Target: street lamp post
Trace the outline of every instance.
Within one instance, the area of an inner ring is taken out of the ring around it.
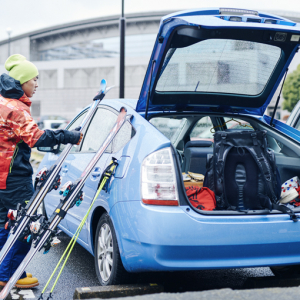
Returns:
[[[6,31],[8,35],[8,57],[9,57],[11,52],[10,45],[10,38],[12,31],[12,30],[9,26],[6,30]]]
[[[125,26],[124,7],[124,0],[122,0],[122,14],[120,20],[120,69],[119,88],[119,98],[124,98],[124,84],[125,78],[124,80],[125,74]]]

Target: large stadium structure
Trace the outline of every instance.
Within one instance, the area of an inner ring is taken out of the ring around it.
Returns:
[[[0,42],[0,69],[1,73],[5,72],[4,63],[9,54],[20,53],[35,63],[39,70],[39,89],[33,98],[32,114],[35,118],[41,115],[60,115],[70,119],[85,106],[91,102],[99,87],[100,79],[105,78],[109,86],[116,86],[108,93],[107,98],[116,98],[119,94],[119,16],[109,16],[63,24],[23,34]],[[125,77],[125,98],[138,98],[141,86],[160,22],[161,17],[171,12],[152,12],[126,15]],[[294,21],[300,22],[300,14],[287,12],[271,12]],[[300,62],[299,53],[289,70],[293,70]],[[272,112],[272,103],[270,104],[268,113]]]

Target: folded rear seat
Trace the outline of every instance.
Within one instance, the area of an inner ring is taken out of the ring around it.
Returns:
[[[213,142],[209,141],[190,141],[188,142],[187,142],[184,148],[184,157],[182,167],[182,172],[186,172],[191,171],[189,172],[199,173],[204,175],[206,172],[206,168],[207,156],[213,154]]]

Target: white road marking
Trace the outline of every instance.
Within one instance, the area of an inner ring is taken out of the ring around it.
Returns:
[[[25,290],[20,290],[18,294],[21,295],[23,295],[23,298],[26,299],[35,299],[35,296],[32,290],[30,289],[23,289]]]
[[[19,290],[18,294],[17,292],[17,289],[15,288],[13,289],[12,289],[10,293],[13,300],[21,299],[20,298],[20,294],[22,297],[22,299],[35,299],[35,296],[32,290],[31,289],[27,289]]]
[[[17,290],[18,289],[12,289],[10,292],[11,296],[13,300],[15,299],[19,299],[21,297],[17,294],[15,294]]]

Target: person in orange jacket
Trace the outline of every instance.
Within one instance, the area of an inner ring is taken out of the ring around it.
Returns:
[[[23,206],[31,197],[34,191],[32,181],[33,170],[29,161],[32,147],[52,147],[59,144],[79,144],[82,138],[82,134],[77,131],[58,130],[54,131],[50,130],[40,130],[31,115],[30,110],[31,103],[30,99],[34,94],[38,86],[38,71],[35,65],[18,53],[9,57],[5,63],[5,68],[9,71],[9,75],[3,73],[0,77],[0,251],[8,238],[9,230],[4,228],[7,221],[7,214],[9,209],[15,209],[20,202]],[[28,252],[31,244],[17,240],[8,254],[0,266],[0,286],[4,286],[13,274]],[[15,285],[19,288],[30,288],[38,285],[38,279],[34,277],[29,273],[24,272]]]

